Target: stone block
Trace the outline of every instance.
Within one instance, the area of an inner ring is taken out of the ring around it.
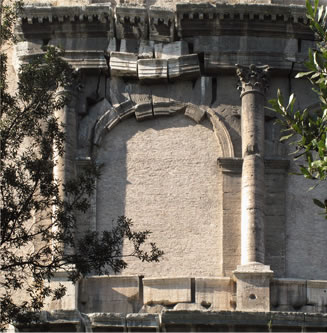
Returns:
[[[126,83],[124,78],[120,77],[111,77],[109,82],[108,82],[106,94],[108,96],[110,96],[110,100],[112,104],[115,108],[122,103],[126,101],[130,100],[130,94],[128,90],[127,88],[126,90]]]
[[[138,62],[138,76],[140,80],[153,80],[164,79],[164,80],[168,78],[167,61],[168,60],[162,59],[139,59]]]
[[[89,277],[81,280],[79,289],[81,297],[79,299],[80,310],[85,313],[100,312],[110,312],[129,313],[138,311],[140,306],[139,291],[139,276],[95,276],[93,277]]]
[[[307,295],[306,280],[296,279],[291,279],[282,278],[278,279],[273,279],[271,283],[270,291],[271,295],[271,304],[275,310],[282,311],[297,311],[301,309],[305,305],[307,301]]]
[[[217,311],[232,310],[232,281],[227,277],[223,277],[219,278],[195,278],[195,299],[196,303],[200,304],[211,310]]]
[[[327,313],[304,313],[304,322],[306,327],[314,327],[316,332],[318,327],[320,332],[326,330],[327,324]]]
[[[164,306],[159,304],[154,304],[156,305],[143,305],[139,313],[161,313],[167,310],[167,307]]]
[[[185,115],[194,120],[195,122],[200,123],[204,118],[206,114],[206,111],[196,106],[190,105],[190,104],[186,106]]]
[[[182,110],[185,107],[184,104],[176,102],[177,101],[172,100],[168,97],[153,95],[152,96],[153,110],[154,116],[159,116],[170,115]]]
[[[130,97],[133,102],[135,106],[135,116],[137,120],[142,120],[148,118],[152,118],[153,116],[152,100],[151,89],[148,85],[142,85],[131,83],[130,83],[125,89],[130,92],[131,92]]]
[[[111,74],[112,76],[125,77],[137,77],[137,57],[136,55],[132,53],[112,52],[110,58],[110,68]]]
[[[107,53],[109,53],[117,51],[117,41],[115,37],[113,37],[109,39],[109,42],[107,48]]]
[[[193,55],[189,55],[181,56],[177,58],[170,58],[168,61],[168,76],[170,80],[173,80],[177,78],[180,79],[194,79],[200,76],[201,75],[199,62],[198,55],[196,54],[191,54]]]
[[[15,49],[16,57],[20,58],[20,57],[33,55],[34,54],[40,54],[44,52],[42,49],[43,42],[41,41],[43,40],[31,40],[27,41],[23,41],[19,42],[15,45]]]
[[[93,329],[105,329],[109,327],[125,328],[126,324],[126,315],[122,313],[91,313],[87,315]]]
[[[138,54],[138,58],[140,59],[153,58],[154,56],[154,42],[151,40],[141,40],[140,43]]]
[[[17,43],[14,48],[13,66],[16,73],[18,74],[20,69],[20,66],[31,56],[44,53],[45,52],[41,49],[43,44],[42,40],[32,40],[28,41],[22,41]]]
[[[128,328],[158,328],[158,330],[160,325],[159,320],[159,315],[155,314],[145,313],[131,313],[126,316],[126,324]]]
[[[322,312],[327,313],[327,281],[312,280],[308,280],[307,283],[307,304],[311,306],[312,307],[310,312]]]
[[[168,59],[177,58],[183,55],[187,55],[189,54],[189,50],[188,43],[185,41],[177,41],[172,43],[164,44],[156,44],[155,47],[155,57],[161,59]]]
[[[202,304],[192,303],[179,303],[175,305],[173,309],[175,311],[205,311],[207,310],[206,307],[201,305]],[[206,303],[205,304],[206,306]]]
[[[175,15],[174,11],[165,8],[151,7],[149,11],[149,39],[156,41],[167,42],[171,42],[174,40],[175,22]]]
[[[120,42],[120,47],[119,51],[123,53],[132,53],[137,54],[139,49],[139,41],[135,39],[122,39]]]
[[[146,104],[137,104],[135,107],[135,116],[137,120],[142,120],[153,117],[153,110],[151,102]]]
[[[101,117],[109,111],[112,110],[112,106],[106,98],[104,98],[90,108],[87,115],[81,120],[78,135],[78,141],[79,147],[84,147],[87,151],[90,147],[93,135],[94,127]]]
[[[143,278],[144,298],[144,304],[157,304],[168,305],[175,304],[183,302],[191,302],[191,278]]]
[[[55,273],[52,279],[49,284],[51,288],[57,288],[62,284],[66,289],[66,293],[61,299],[57,300],[52,300],[52,296],[47,298],[46,297],[44,310],[52,311],[55,310],[76,310],[78,307],[78,283],[74,284],[68,279],[68,273],[64,271],[60,271]]]
[[[260,263],[250,263],[246,265],[239,265],[233,273],[235,278],[236,278],[237,288],[236,305],[237,303],[236,311],[244,311],[265,312],[270,311],[270,281],[273,275],[273,271],[271,271],[269,266],[264,265]]]
[[[102,116],[97,122],[94,129],[93,139],[93,143],[97,145],[99,145],[105,132],[111,130],[120,120],[119,116],[114,108],[111,107],[106,113],[102,115]]]
[[[58,47],[63,48],[65,52],[76,51],[88,51],[90,52],[99,51],[103,53],[103,49],[105,51],[108,44],[108,40],[107,37],[100,37],[94,38],[90,36],[87,38],[74,37],[70,36],[65,38],[59,37],[54,38],[49,41],[49,45]],[[108,39],[113,47],[114,39]]]
[[[134,103],[130,100],[126,100],[114,107],[118,115],[120,120],[126,119],[127,118],[131,116],[135,113],[135,108]]]

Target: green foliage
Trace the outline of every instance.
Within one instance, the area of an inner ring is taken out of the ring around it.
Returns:
[[[311,111],[307,109],[301,110],[294,110],[295,98],[294,94],[291,95],[287,105],[283,102],[283,97],[278,90],[277,99],[269,101],[274,111],[280,115],[279,122],[283,126],[285,134],[280,140],[283,141],[294,137],[292,144],[296,144],[296,149],[294,153],[296,159],[303,157],[305,163],[300,165],[300,172],[305,178],[323,181],[327,181],[327,19],[327,10],[325,6],[318,6],[318,0],[315,0],[313,7],[309,0],[306,0],[307,15],[311,27],[318,37],[319,41],[315,50],[309,50],[308,60],[305,64],[309,71],[296,74],[296,78],[305,78],[309,80],[313,87],[313,91],[317,94],[320,102],[320,108],[316,111]],[[323,202],[314,198],[314,203],[325,211],[324,214],[327,220],[327,198]]]
[[[148,244],[149,231],[137,232],[132,230],[132,222],[124,217],[118,219],[114,228],[102,234],[89,232],[78,241],[75,236],[77,212],[80,216],[89,209],[89,198],[94,190],[95,179],[101,176],[98,166],[91,165],[73,179],[66,180],[65,185],[56,177],[54,169],[58,166],[58,162],[64,155],[65,129],[58,119],[58,115],[70,101],[78,78],[74,70],[62,58],[62,52],[54,48],[49,48],[41,55],[33,58],[29,63],[22,66],[19,74],[17,90],[14,95],[9,92],[6,82],[6,57],[1,51],[0,120],[0,144],[1,148],[0,163],[0,203],[1,215],[0,262],[1,266],[0,289],[0,329],[9,323],[22,322],[29,323],[37,319],[36,313],[43,308],[46,297],[58,299],[64,295],[66,289],[62,286],[53,290],[48,283],[58,270],[66,270],[74,282],[84,275],[91,273],[103,274],[111,272],[119,272],[126,267],[122,250],[123,240],[128,239],[133,245],[133,252],[127,255],[136,257],[143,261],[158,261],[163,254],[153,243]],[[17,11],[9,7],[11,22],[6,19],[1,22],[5,25],[1,32],[1,45],[12,38],[11,29]],[[17,291],[19,297],[15,298]]]

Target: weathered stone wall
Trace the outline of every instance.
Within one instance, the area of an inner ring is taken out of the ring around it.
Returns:
[[[326,191],[325,183],[312,192],[306,192],[312,184],[301,177],[289,175],[289,171],[296,171],[295,163],[289,161],[287,145],[279,143],[279,128],[275,125],[276,115],[263,107],[263,98],[259,103],[248,96],[242,102],[237,87],[236,62],[248,68],[251,63],[270,66],[269,91],[259,90],[254,81],[250,93],[265,94],[266,99],[275,98],[278,87],[286,97],[293,91],[298,95],[298,106],[304,107],[316,103],[315,96],[304,80],[294,80],[295,73],[302,70],[309,46],[313,47],[313,35],[307,25],[304,6],[275,6],[270,3],[288,4],[300,1],[229,1],[243,5],[233,6],[220,2],[198,5],[192,3],[176,5],[175,1],[136,1],[140,6],[109,6],[99,1],[63,2],[58,0],[51,5],[72,5],[67,7],[28,9],[22,17],[20,35],[29,41],[18,44],[17,53],[24,62],[30,54],[40,52],[43,44],[63,46],[66,50],[66,59],[79,69],[82,83],[76,106],[76,154],[70,152],[69,161],[80,165],[94,158],[104,164],[102,177],[97,183],[97,192],[92,201],[92,208],[84,218],[79,218],[79,231],[110,229],[112,220],[122,214],[134,220],[136,229],[153,231],[152,238],[165,253],[165,258],[158,264],[142,264],[137,260],[128,260],[128,267],[114,284],[104,278],[99,289],[88,293],[87,288],[98,283],[97,278],[81,282],[79,304],[86,311],[112,311],[111,302],[104,297],[106,290],[128,312],[139,308],[142,296],[145,305],[186,302],[191,304],[176,304],[178,310],[199,308],[214,304],[212,308],[261,311],[278,310],[314,311],[324,309],[326,284],[309,279],[327,279],[326,235],[327,225],[312,202],[313,197],[321,198]],[[247,256],[246,261],[259,260],[261,264],[239,266],[244,252],[241,239],[246,220],[251,214],[241,209],[241,201],[249,199],[245,187],[253,186],[251,195],[257,190],[252,207],[248,206],[247,210],[260,208],[260,236],[247,248],[255,255],[259,244],[261,257]],[[260,144],[261,163],[256,167],[244,167],[247,156],[241,146]],[[253,120],[252,114],[257,111],[261,124],[249,136],[245,128]],[[123,291],[128,274],[133,275],[133,284]],[[252,185],[242,181],[261,172]],[[149,5],[161,5],[175,10],[149,9]],[[235,270],[236,294],[229,279]],[[136,305],[134,294],[136,281],[140,282]],[[292,280],[272,280],[272,270],[277,278],[292,278]],[[253,143],[250,136],[261,132],[260,136]],[[75,5],[92,4],[99,5],[80,7]],[[129,249],[126,243],[123,250],[127,253]],[[145,275],[142,284],[139,275]],[[248,112],[246,122],[243,112]],[[294,278],[304,279],[297,283]]]
[[[101,231],[110,228],[111,222],[118,216],[124,215],[133,220],[137,230],[151,230],[152,234],[151,238],[165,253],[165,258],[158,264],[141,264],[136,260],[128,260],[128,267],[123,274],[138,274],[148,276],[207,276],[221,275],[221,238],[219,178],[218,174],[217,159],[222,153],[210,122],[206,120],[199,124],[181,114],[138,122],[133,119],[124,121],[107,134],[97,152],[97,161],[103,165],[102,175],[97,188],[97,230]],[[130,249],[126,243],[124,252],[127,254]]]

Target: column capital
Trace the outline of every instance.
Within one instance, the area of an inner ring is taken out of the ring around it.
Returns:
[[[268,81],[267,74],[269,69],[268,65],[261,66],[257,66],[253,64],[249,66],[244,66],[236,64],[236,74],[238,75],[239,81],[237,87],[237,89],[241,91],[241,98],[246,94],[252,92],[258,93],[264,95],[268,87]]]

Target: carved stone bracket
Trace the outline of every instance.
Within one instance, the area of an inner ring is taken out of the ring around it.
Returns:
[[[241,98],[245,94],[249,92],[255,92],[264,95],[268,88],[268,84],[267,75],[269,68],[270,67],[266,65],[262,66],[257,66],[252,63],[249,67],[236,64],[237,69],[236,72],[238,76],[239,80],[237,88],[241,91]]]

